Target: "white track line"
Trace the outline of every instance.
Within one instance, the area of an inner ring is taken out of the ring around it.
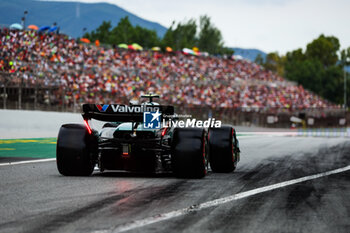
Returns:
[[[230,202],[258,194],[277,189],[299,183],[323,177],[343,172],[350,170],[350,165],[345,167],[313,175],[303,177],[263,187],[244,192],[239,193],[229,196],[202,203],[197,205],[189,206],[189,207],[173,211],[134,221],[120,225],[112,229],[108,230],[96,231],[97,232],[110,232],[117,233],[126,231],[131,230],[142,227],[155,223],[171,219],[177,217],[185,215],[192,212],[197,211],[211,207],[218,206]]]
[[[52,158],[50,159],[42,159],[32,160],[24,161],[12,162],[4,163],[0,163],[0,166],[7,166],[14,165],[27,164],[41,162],[45,162],[56,161],[56,158]],[[100,169],[97,166],[93,169],[96,171]]]
[[[0,166],[5,166],[16,165],[23,164],[38,163],[45,162],[56,161],[56,159],[55,158],[51,158],[49,159],[45,159],[29,160],[25,161],[13,162],[4,163],[0,163]]]

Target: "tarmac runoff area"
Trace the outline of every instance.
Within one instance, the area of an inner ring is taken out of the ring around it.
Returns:
[[[0,139],[46,138],[53,138],[57,137],[60,126],[67,123],[77,123],[84,124],[80,113],[76,113],[48,112],[40,111],[10,110],[0,110]],[[255,135],[280,136],[300,136],[323,137],[350,137],[350,128],[336,128],[314,129],[290,129],[268,128],[257,127],[235,126],[237,132],[241,135],[246,135],[250,136]]]
[[[155,175],[133,174],[122,172],[96,172],[90,177],[64,177],[58,174],[55,161],[55,147],[57,132],[62,123],[72,122],[74,118],[81,123],[80,114],[56,113],[44,113],[20,111],[10,113],[22,116],[14,120],[14,116],[6,118],[4,112],[0,111],[0,128],[2,137],[9,127],[15,126],[17,134],[11,134],[15,137],[0,140],[0,232],[169,232],[343,232],[350,233],[350,171],[350,143],[348,137],[317,137],[310,135],[303,137],[295,135],[271,134],[259,135],[260,128],[244,132],[237,130],[242,152],[241,159],[236,172],[227,174],[210,173],[203,179],[177,179],[170,175]],[[3,122],[10,118],[8,124]],[[56,120],[60,123],[51,123]]]

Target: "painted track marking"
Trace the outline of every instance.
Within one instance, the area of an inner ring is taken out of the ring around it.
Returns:
[[[24,161],[12,162],[4,163],[0,163],[0,166],[7,166],[14,165],[27,164],[34,163],[47,162],[56,161],[56,158],[51,158],[49,159],[42,159],[32,160]],[[96,167],[95,166],[94,171],[98,171],[99,169],[100,168]]]
[[[42,159],[32,160],[22,161],[14,162],[0,163],[0,166],[7,166],[14,165],[25,164],[36,163],[45,162],[56,161],[56,158],[52,158],[48,159]]]
[[[151,224],[156,223],[167,220],[177,217],[181,216],[197,211],[204,209],[221,205],[230,202],[248,197],[269,191],[281,188],[303,182],[327,176],[334,174],[341,173],[350,170],[350,165],[345,167],[321,173],[307,176],[266,186],[243,192],[235,194],[225,197],[206,202],[196,205],[189,206],[189,207],[161,214],[134,221],[127,223],[122,224],[111,229],[107,230],[93,231],[96,232],[109,232],[116,233],[123,232],[146,226]]]

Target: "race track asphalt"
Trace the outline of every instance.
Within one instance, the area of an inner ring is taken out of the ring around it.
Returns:
[[[241,160],[235,173],[223,174],[210,173],[203,179],[178,179],[168,175],[160,175],[148,176],[118,172],[96,172],[90,177],[66,177],[59,175],[54,161],[0,166],[0,232],[100,232],[168,232],[318,232],[350,232],[350,171],[344,171],[289,185],[285,185],[269,191],[251,193],[227,201],[226,197],[263,187],[348,166],[350,162],[350,139],[336,138],[247,136],[239,138],[242,152]],[[200,205],[214,200],[217,202],[210,206]]]

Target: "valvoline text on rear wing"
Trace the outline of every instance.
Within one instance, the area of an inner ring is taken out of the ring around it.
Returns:
[[[162,114],[161,117],[165,115],[174,115],[174,107],[165,105],[133,105],[127,106],[129,105],[115,104],[83,104],[82,108],[83,110],[82,115],[84,119],[94,119],[102,121],[121,122],[143,122],[143,112],[158,112]]]

